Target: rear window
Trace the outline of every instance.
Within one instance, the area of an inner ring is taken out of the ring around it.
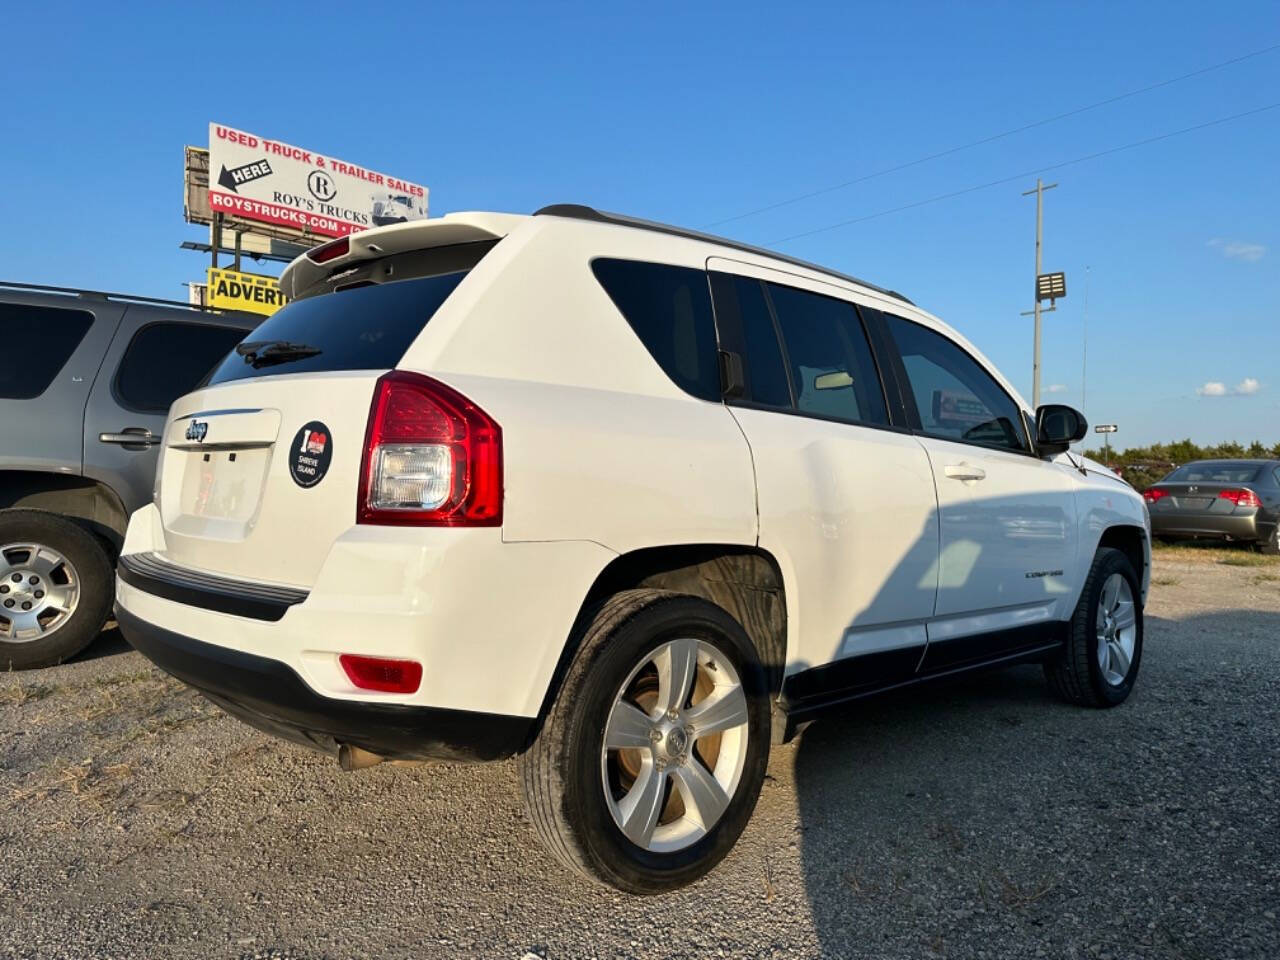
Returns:
[[[1164,479],[1171,482],[1234,483],[1248,483],[1257,480],[1262,469],[1258,464],[1241,464],[1237,462],[1226,461],[1224,462],[1207,462],[1187,464],[1177,469]]]
[[[393,369],[428,322],[469,271],[465,271],[388,283],[373,284],[294,301],[267,319],[237,349],[249,350],[252,345],[260,345],[254,358],[231,352],[212,373],[209,384],[273,375],[328,371]]]
[[[32,349],[22,349],[20,362],[12,355],[0,364],[0,397],[11,399],[30,399],[42,395],[69,359],[93,323],[93,316],[90,312],[13,304],[0,304],[0,333],[12,348],[17,345],[32,345]]]

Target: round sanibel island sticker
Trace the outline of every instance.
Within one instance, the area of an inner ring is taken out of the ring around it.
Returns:
[[[332,458],[332,438],[328,427],[320,421],[311,421],[303,426],[295,435],[289,454],[290,472],[293,479],[299,486],[306,488],[314,486],[322,480],[327,472]]]

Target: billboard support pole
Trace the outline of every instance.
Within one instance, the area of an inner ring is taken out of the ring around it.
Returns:
[[[218,254],[222,241],[222,232],[223,214],[220,212],[214,214],[213,223],[213,231],[211,247],[212,267],[216,270],[219,266],[218,259]]]
[[[242,236],[241,231],[234,231],[234,265],[233,269],[237,272],[241,272]]]

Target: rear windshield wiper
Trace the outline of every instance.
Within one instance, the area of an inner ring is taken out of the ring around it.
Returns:
[[[320,348],[310,345],[282,340],[254,341],[242,343],[235,348],[237,354],[243,357],[245,361],[256,369],[265,366],[293,361],[318,355],[323,352]]]

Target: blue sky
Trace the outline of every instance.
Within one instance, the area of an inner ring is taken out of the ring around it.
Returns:
[[[207,263],[178,244],[208,234],[181,219],[182,146],[205,143],[211,119],[428,184],[433,216],[464,208],[528,211],[550,202],[581,202],[696,228],[1279,44],[1280,8],[1274,3],[729,5],[214,5],[20,5],[6,13],[4,146],[0,153],[4,278],[180,298]],[[1069,296],[1045,321],[1044,384],[1062,387],[1044,398],[1080,405],[1085,267],[1089,267],[1087,414],[1092,422],[1118,422],[1120,446],[1173,438],[1280,441],[1280,108],[1045,174],[1061,186],[1046,195],[1045,268],[1068,274]],[[1030,396],[1032,330],[1028,310],[1033,270],[1034,174],[1013,182],[776,244],[780,249],[900,290],[963,331]],[[1221,69],[943,158],[710,229],[769,246],[783,238],[1279,102],[1280,49]]]

